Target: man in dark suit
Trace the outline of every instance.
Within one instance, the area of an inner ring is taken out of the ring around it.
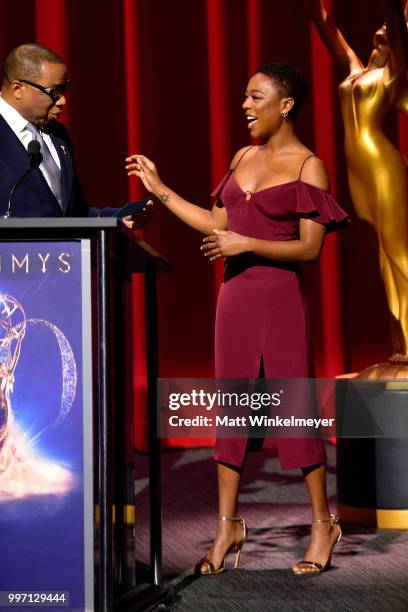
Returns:
[[[41,147],[41,164],[27,176],[14,193],[12,204],[12,216],[23,217],[96,216],[111,216],[116,209],[91,207],[86,203],[73,163],[71,142],[66,128],[57,121],[66,103],[65,92],[68,86],[65,62],[54,52],[38,44],[24,44],[9,53],[5,62],[0,101],[0,216],[5,214],[11,189],[28,165],[27,146],[33,140],[37,140]],[[126,217],[123,221],[132,229],[136,220],[140,226],[147,219],[144,213],[135,217]]]

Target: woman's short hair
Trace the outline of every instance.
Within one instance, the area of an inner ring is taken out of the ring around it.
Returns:
[[[306,98],[308,89],[307,83],[300,71],[293,65],[286,63],[266,63],[261,65],[256,69],[256,73],[263,73],[271,79],[278,90],[279,94],[282,98],[290,97],[294,99],[294,104],[292,108],[289,112],[287,118],[291,120],[295,119],[297,114]]]

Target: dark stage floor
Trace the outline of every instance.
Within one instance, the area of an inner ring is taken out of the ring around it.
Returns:
[[[163,453],[163,560],[166,579],[175,585],[179,600],[174,608],[182,612],[289,611],[406,612],[408,608],[408,532],[397,530],[378,530],[347,525],[342,525],[344,534],[333,555],[332,569],[316,577],[297,577],[290,572],[290,567],[302,557],[307,545],[310,526],[310,512],[302,477],[298,471],[282,471],[277,458],[263,452],[250,456],[243,476],[240,499],[240,512],[245,518],[249,527],[249,537],[241,556],[241,569],[228,571],[221,575],[195,578],[192,568],[208,549],[216,528],[216,492],[215,467],[210,449],[177,450]],[[147,562],[148,532],[146,458],[137,456],[137,558]],[[332,512],[336,511],[335,450],[328,446],[328,490]]]

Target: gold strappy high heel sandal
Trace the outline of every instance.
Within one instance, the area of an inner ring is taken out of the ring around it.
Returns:
[[[330,513],[330,518],[326,519],[316,519],[311,522],[314,523],[325,523],[330,522],[332,526],[338,525],[339,529],[339,533],[337,538],[332,545],[332,546],[328,560],[324,566],[319,563],[307,560],[303,560],[295,565],[300,568],[296,570],[292,568],[293,573],[297,575],[318,575],[327,570],[331,567],[331,559],[334,547],[340,540],[342,536],[342,532],[341,528],[339,524],[339,517]]]
[[[243,518],[239,516],[234,517],[218,516],[219,520],[226,521],[239,522],[243,529],[243,538],[237,543],[233,543],[226,552],[219,568],[215,568],[215,567],[211,560],[205,557],[200,560],[195,567],[195,573],[202,575],[212,575],[221,574],[225,569],[226,559],[231,552],[235,551],[236,555],[234,565],[234,569],[239,567],[241,551],[247,538],[247,530],[245,522]]]

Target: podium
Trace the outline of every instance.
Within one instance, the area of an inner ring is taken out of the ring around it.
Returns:
[[[168,589],[163,583],[161,568],[161,503],[160,448],[157,436],[156,388],[158,370],[156,272],[170,270],[169,262],[114,218],[0,219],[0,517],[0,538],[8,569],[0,579],[0,605],[32,605],[36,603],[69,609],[110,611],[131,608],[136,610],[166,598]],[[126,340],[127,321],[123,311],[129,296],[130,279],[133,272],[144,275],[146,310],[147,400],[148,408],[150,510],[150,566],[146,576],[139,580],[135,567],[133,522],[134,508],[132,472],[133,454],[133,406],[131,400],[131,370],[129,366],[129,344]]]

